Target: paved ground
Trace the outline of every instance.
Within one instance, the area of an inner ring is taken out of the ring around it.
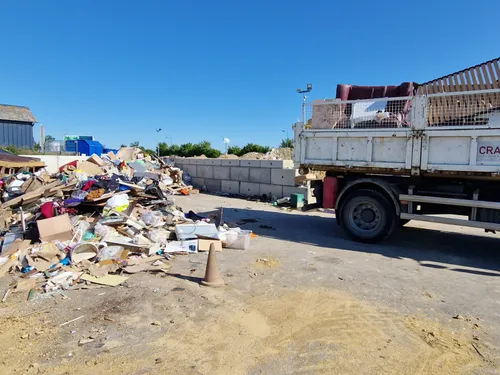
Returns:
[[[366,245],[346,240],[330,212],[286,212],[262,203],[207,195],[175,198],[180,207],[203,214],[224,206],[224,220],[256,219],[243,226],[259,234],[248,250],[224,250],[217,259],[228,286],[221,289],[203,288],[198,283],[204,272],[206,254],[176,257],[172,264],[172,276],[133,275],[125,286],[65,292],[69,300],[56,296],[25,302],[24,296],[14,295],[0,311],[0,352],[5,354],[0,363],[1,373],[94,374],[178,374],[422,374],[497,373],[500,356],[500,275],[499,238],[478,230],[429,224],[410,223],[384,244]],[[58,324],[82,315],[83,319],[62,327]],[[89,337],[95,341],[78,347],[78,340]]]

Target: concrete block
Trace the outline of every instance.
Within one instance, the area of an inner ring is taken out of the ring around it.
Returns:
[[[214,168],[213,166],[201,165],[197,165],[197,177],[204,178],[214,178]]]
[[[240,166],[240,160],[238,159],[221,159],[221,165],[224,166]]]
[[[205,180],[202,178],[192,178],[191,183],[194,187],[198,188],[202,188],[205,184]]]
[[[188,173],[191,177],[198,177],[197,174],[197,166],[195,165],[187,165],[185,166],[184,166],[183,170]]]
[[[192,163],[192,160],[188,158],[185,158],[183,161],[183,165],[191,165],[195,163]]]
[[[214,170],[213,177],[216,179],[225,180],[229,180],[230,178],[230,167],[217,166],[213,166]]]
[[[280,168],[285,169],[294,168],[294,164],[292,160],[261,160],[260,162],[261,167],[266,168]]]
[[[205,179],[205,185],[208,191],[221,191],[221,180],[217,179]]]
[[[260,160],[254,159],[240,159],[240,166],[243,167],[260,167]]]
[[[236,181],[241,181],[248,182],[249,180],[249,168],[247,167],[230,167],[230,179]]]
[[[240,194],[240,182],[237,181],[223,180],[221,182],[221,191],[225,193],[236,194]]]
[[[260,184],[256,183],[242,182],[240,184],[240,193],[241,195],[252,196],[259,196],[260,194]]]
[[[210,158],[212,159],[205,159],[206,162],[205,165],[219,166],[223,165],[221,163],[221,159],[214,159]]]
[[[206,165],[206,159],[194,158],[189,159],[191,160],[191,164],[200,165]]]
[[[271,184],[276,185],[295,186],[295,183],[294,179],[297,174],[298,176],[298,171],[295,169],[271,169]]]
[[[274,196],[278,198],[282,198],[283,196],[283,186],[279,185],[264,184],[260,184],[259,195],[264,195],[270,196],[268,195]]]
[[[292,193],[293,194],[298,194],[296,193],[304,194],[305,199],[307,199],[308,193],[307,195],[308,188],[306,187],[299,187],[283,186],[283,197],[290,197]]]
[[[257,167],[259,168],[250,168],[249,173],[249,181],[252,182],[257,183],[270,184],[271,182],[271,169],[269,168],[263,168]]]

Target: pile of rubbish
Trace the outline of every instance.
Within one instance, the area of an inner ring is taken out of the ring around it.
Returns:
[[[247,249],[252,233],[222,222],[222,213],[208,217],[201,217],[192,212],[186,214],[172,201],[172,196],[199,193],[189,183],[189,178],[182,170],[133,148],[122,148],[117,154],[93,155],[84,162],[75,161],[61,167],[58,173],[50,175],[43,169],[36,172],[21,172],[15,175],[4,176],[0,181],[3,202],[0,207],[0,229],[3,235],[0,256],[0,278],[11,273],[17,280],[3,295],[4,302],[10,292],[29,291],[29,298],[40,291],[47,292],[87,287],[91,284],[116,286],[127,280],[129,274],[143,271],[154,272],[168,272],[170,259],[176,255],[208,250],[212,243],[219,252],[224,247]]]

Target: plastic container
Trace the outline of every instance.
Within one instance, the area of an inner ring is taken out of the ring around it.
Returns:
[[[250,241],[252,230],[241,230],[240,232],[230,231],[227,232],[227,244],[228,248],[235,249],[247,250],[250,246]]]

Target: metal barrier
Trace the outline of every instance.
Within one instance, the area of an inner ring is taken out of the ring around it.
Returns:
[[[390,128],[407,128],[411,127],[410,113],[412,97],[399,97],[397,98],[382,98],[363,100],[349,100],[345,101],[335,100],[316,100],[311,103],[306,104],[305,116],[307,121],[307,126],[314,129],[361,129],[374,128],[379,129]]]
[[[500,89],[491,89],[462,92],[442,93],[409,97],[383,98],[360,100],[351,100],[343,101],[335,99],[317,100],[303,105],[306,128],[327,130],[360,129],[379,129],[412,128],[421,129],[429,127],[436,128],[453,127],[492,128],[500,128]]]
[[[481,90],[462,92],[433,94],[427,95],[427,127],[461,127],[468,126],[476,128],[478,127],[495,128],[500,127],[500,89],[495,89],[491,90]]]

